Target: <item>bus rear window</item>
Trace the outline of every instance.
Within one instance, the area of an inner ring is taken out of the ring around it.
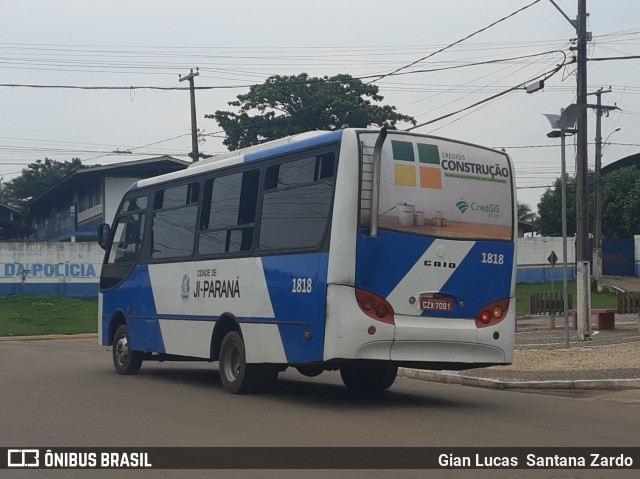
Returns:
[[[441,139],[409,135],[390,134],[383,146],[380,181],[379,228],[435,237],[508,240],[513,238],[512,169],[507,155],[490,149]],[[370,223],[371,211],[371,195],[373,180],[373,148],[376,138],[375,134],[362,134],[361,139],[361,211],[360,224],[365,227]]]

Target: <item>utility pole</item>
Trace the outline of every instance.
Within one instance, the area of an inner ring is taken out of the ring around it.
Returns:
[[[601,178],[602,148],[601,122],[603,113],[618,109],[618,106],[611,106],[603,105],[601,100],[602,94],[611,92],[611,89],[604,90],[601,88],[597,91],[587,95],[597,95],[597,105],[586,105],[590,108],[595,109],[596,113],[596,136],[595,140],[596,144],[595,159],[595,214],[594,231],[593,262],[594,266],[593,277],[596,283],[597,289],[600,293],[602,290],[602,182]]]
[[[582,342],[586,338],[590,339],[590,308],[591,304],[590,289],[590,267],[588,259],[588,189],[587,180],[588,158],[587,123],[587,42],[591,34],[587,31],[587,17],[586,0],[578,0],[578,14],[576,20],[572,20],[560,7],[554,0],[549,0],[553,5],[575,29],[577,34],[577,44],[574,48],[577,52],[577,99],[576,104],[578,108],[577,127],[576,180],[576,234],[577,324],[578,339]]]
[[[196,110],[195,95],[194,78],[199,75],[198,67],[195,73],[192,68],[189,74],[183,77],[179,77],[180,82],[187,80],[189,81],[190,89],[191,118],[192,146],[192,150],[189,155],[195,163],[201,158],[198,147],[198,136],[197,121]]]
[[[577,327],[579,340],[590,339],[590,269],[588,259],[588,189],[587,180],[588,158],[587,123],[587,42],[588,38],[586,0],[578,0],[577,35],[577,99],[576,103],[578,106],[577,137],[576,174],[576,255],[577,277]]]

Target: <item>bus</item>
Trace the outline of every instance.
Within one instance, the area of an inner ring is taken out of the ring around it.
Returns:
[[[515,337],[515,247],[517,212],[512,162],[505,152],[459,141],[394,130],[345,128],[340,130],[308,132],[202,160],[181,171],[135,182],[123,196],[112,225],[103,224],[98,227],[98,241],[105,250],[99,293],[99,344],[111,347],[115,371],[125,375],[137,373],[144,361],[197,360],[217,362],[223,389],[230,393],[247,393],[273,386],[280,372],[291,366],[307,377],[338,369],[346,388],[360,392],[384,391],[394,383],[399,367],[436,370],[457,370],[512,363]]]

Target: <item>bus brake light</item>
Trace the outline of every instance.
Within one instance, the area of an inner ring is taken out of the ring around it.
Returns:
[[[509,299],[505,299],[490,304],[481,309],[479,313],[477,314],[475,319],[476,327],[481,328],[493,326],[501,322],[506,316],[509,306]]]
[[[372,319],[389,324],[395,325],[394,311],[391,305],[384,299],[370,292],[356,288],[356,297],[358,304],[363,312]]]

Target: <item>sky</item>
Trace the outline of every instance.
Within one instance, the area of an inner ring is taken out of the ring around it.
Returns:
[[[81,0],[1,0],[0,5],[0,176],[6,181],[18,175],[27,164],[46,157],[63,162],[79,157],[85,165],[117,163],[167,154],[187,161],[191,148],[189,91],[160,89],[188,86],[178,78],[199,67],[196,87],[214,87],[196,92],[198,124],[201,134],[200,151],[207,154],[224,153],[221,128],[204,114],[233,109],[227,103],[272,75],[308,74],[319,76],[347,73],[367,81],[430,56],[396,75],[376,80],[385,103],[425,124],[534,79],[571,60],[575,30],[549,0],[543,0],[485,30],[489,25],[530,4],[534,0],[397,0],[322,0],[227,1],[207,0],[112,0],[106,3]],[[543,91],[530,94],[518,89],[446,119],[420,127],[414,131],[505,149],[513,157],[519,200],[535,211],[541,194],[560,174],[560,140],[547,138],[550,127],[543,113],[556,113],[576,100],[575,64],[567,64],[546,81]],[[602,120],[603,166],[640,151],[640,59],[589,62],[588,92],[611,86],[612,93],[602,94],[603,104],[620,107]],[[588,48],[590,58],[640,55],[640,3],[636,0],[587,0],[588,27],[594,37]],[[595,113],[590,110],[588,132],[590,168],[594,166]],[[576,18],[578,0],[555,0],[569,18]],[[574,139],[567,138],[567,172],[575,172]],[[475,35],[443,51],[435,52],[478,31]]]

